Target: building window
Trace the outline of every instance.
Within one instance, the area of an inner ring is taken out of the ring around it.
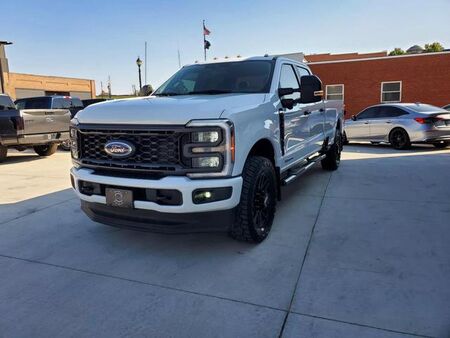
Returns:
[[[400,81],[392,81],[390,82],[382,82],[381,85],[381,102],[385,103],[388,102],[400,102],[401,100],[401,96],[402,82]]]
[[[339,84],[335,85],[327,85],[326,88],[326,99],[329,100],[344,100],[344,85],[342,84]]]

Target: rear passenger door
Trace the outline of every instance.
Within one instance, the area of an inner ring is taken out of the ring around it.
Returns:
[[[308,122],[309,116],[308,114],[304,114],[306,110],[305,105],[297,104],[291,109],[284,108],[283,117],[284,115],[284,151],[285,155],[284,160],[285,164],[287,165],[304,156],[310,151],[309,146],[310,131]],[[292,88],[296,89],[300,87],[298,76],[292,64],[282,63],[279,84],[279,88]],[[300,93],[292,93],[294,94],[284,96],[285,99],[300,99]]]
[[[388,141],[388,135],[393,127],[399,119],[400,117],[408,114],[407,112],[397,107],[391,106],[385,105],[387,106],[380,106],[377,114],[370,122],[370,128],[371,140],[378,141]]]

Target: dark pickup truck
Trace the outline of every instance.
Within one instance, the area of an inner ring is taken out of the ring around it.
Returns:
[[[4,160],[7,156],[8,147],[23,151],[31,146],[39,156],[49,156],[56,152],[58,145],[69,138],[68,130],[71,117],[69,110],[65,109],[27,109],[21,110],[17,108],[9,96],[0,94],[0,162]]]

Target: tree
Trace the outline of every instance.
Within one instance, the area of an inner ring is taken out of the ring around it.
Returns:
[[[428,53],[433,52],[440,52],[444,50],[444,47],[438,42],[434,42],[430,44],[426,44],[425,43],[424,52]]]
[[[390,52],[389,55],[390,56],[401,55],[405,54],[405,51],[403,49],[399,48],[396,48]]]

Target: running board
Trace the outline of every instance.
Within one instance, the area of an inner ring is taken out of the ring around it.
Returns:
[[[307,163],[303,166],[297,168],[291,169],[288,172],[288,176],[281,181],[282,185],[287,185],[292,182],[297,178],[299,177],[318,162],[322,160],[326,157],[326,154],[320,154],[308,159],[307,158]]]

